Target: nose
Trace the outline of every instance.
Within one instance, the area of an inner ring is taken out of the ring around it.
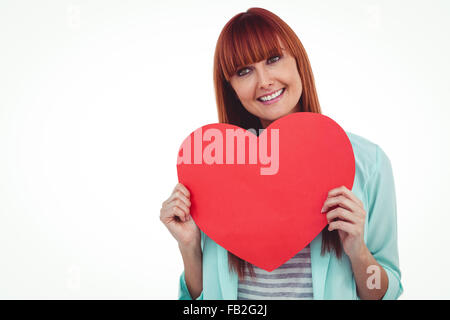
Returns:
[[[273,78],[271,74],[268,69],[264,66],[261,66],[261,67],[257,69],[258,80],[258,84],[261,89],[270,89],[274,82]]]

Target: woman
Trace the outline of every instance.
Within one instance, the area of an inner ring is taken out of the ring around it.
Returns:
[[[184,265],[184,271],[180,278],[180,299],[397,299],[403,291],[400,278],[397,243],[396,205],[394,184],[390,161],[381,148],[361,137],[347,132],[354,151],[356,168],[354,184],[352,190],[342,187],[330,190],[322,210],[330,224],[310,244],[289,261],[270,273],[253,266],[223,249],[198,229],[189,214],[190,192],[184,185],[177,184],[171,196],[163,203],[160,218],[178,242]],[[286,23],[269,11],[257,7],[234,16],[225,26],[218,39],[214,60],[214,80],[219,122],[232,124],[248,129],[266,128],[272,121],[294,112],[310,112],[321,113],[309,60],[299,39]]]

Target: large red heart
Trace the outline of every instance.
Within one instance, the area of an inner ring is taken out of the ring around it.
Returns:
[[[179,181],[189,189],[191,194],[191,215],[198,227],[215,242],[237,256],[267,271],[272,271],[287,261],[311,242],[327,224],[326,216],[320,212],[329,190],[343,185],[352,190],[355,171],[355,161],[352,146],[344,130],[334,121],[328,117],[316,113],[298,112],[281,118],[274,122],[257,137],[250,132],[229,124],[209,124],[194,131],[183,143],[179,151],[177,168]],[[254,141],[259,143],[256,163],[255,164]],[[245,145],[238,145],[237,140],[247,136]],[[232,139],[232,132],[238,136],[236,140]],[[276,150],[280,151],[277,165]],[[270,152],[266,154],[265,145]]]

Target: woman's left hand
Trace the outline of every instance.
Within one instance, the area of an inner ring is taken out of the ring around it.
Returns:
[[[364,240],[364,228],[366,212],[365,212],[363,203],[348,189],[344,186],[330,190],[321,212],[325,213],[329,224],[328,229],[330,231],[337,229],[345,252],[351,260],[358,257],[363,254],[365,249],[367,249]]]

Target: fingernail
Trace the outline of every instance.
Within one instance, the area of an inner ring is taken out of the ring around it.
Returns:
[[[322,207],[321,212],[322,214],[325,210],[324,209],[324,207]]]

